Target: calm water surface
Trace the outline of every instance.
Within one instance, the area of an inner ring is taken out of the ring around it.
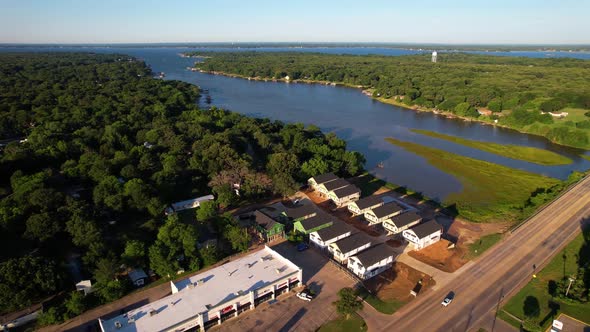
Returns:
[[[590,169],[590,162],[578,156],[582,151],[556,145],[540,137],[523,134],[509,130],[446,118],[429,113],[421,113],[377,102],[361,94],[360,90],[348,88],[319,85],[258,82],[193,72],[185,68],[194,64],[194,59],[178,57],[178,54],[196,48],[97,48],[93,47],[77,48],[60,47],[56,48],[5,48],[0,51],[85,51],[128,54],[143,59],[157,72],[164,71],[167,79],[175,79],[197,84],[211,96],[213,105],[251,116],[269,118],[286,122],[299,122],[316,125],[326,132],[333,132],[346,141],[349,148],[363,153],[367,159],[366,168],[378,177],[394,183],[404,185],[437,199],[442,199],[451,193],[461,191],[461,185],[457,179],[428,164],[424,159],[386,142],[385,137],[392,137],[442,149],[467,156],[558,178],[565,179],[571,171]],[[569,157],[575,161],[569,165],[548,167],[510,159],[409,132],[413,128],[424,129],[467,138],[499,143],[524,145],[547,149]],[[359,54],[376,53],[395,56],[418,51],[368,48],[335,49],[331,48],[325,52]],[[546,57],[547,52],[488,52],[503,55],[518,53],[523,56]],[[383,168],[375,167],[380,161],[384,164]],[[566,56],[573,53],[555,52]],[[282,49],[287,50],[305,50],[301,49]],[[319,52],[316,47],[312,51]]]

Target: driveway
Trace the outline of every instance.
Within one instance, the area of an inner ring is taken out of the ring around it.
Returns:
[[[302,268],[304,283],[317,294],[316,298],[310,302],[298,299],[293,292],[278,298],[276,302],[268,302],[259,306],[254,310],[247,312],[236,318],[225,322],[221,325],[210,329],[210,331],[308,331],[316,331],[321,325],[337,316],[333,302],[338,299],[337,293],[341,288],[350,287],[354,284],[353,280],[329,262],[327,258],[312,249],[301,252],[297,252],[292,244],[284,242],[272,248]]]

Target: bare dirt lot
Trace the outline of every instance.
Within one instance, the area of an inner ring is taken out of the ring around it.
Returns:
[[[452,220],[441,216],[437,221],[442,224],[445,230],[445,237],[450,240],[442,240],[434,244],[419,251],[410,251],[408,255],[427,264],[446,272],[453,272],[468,262],[467,255],[469,245],[480,239],[481,237],[489,234],[502,232],[506,230],[508,224],[478,224],[456,219]],[[447,249],[451,242],[456,244],[455,248]]]
[[[408,255],[427,264],[446,272],[454,272],[468,261],[463,258],[463,248],[458,247],[447,249],[451,242],[444,239],[419,251],[412,251],[408,253]]]
[[[400,262],[395,262],[392,268],[365,282],[365,286],[372,292],[378,296],[382,301],[395,300],[406,302],[410,301],[415,297],[409,293],[421,279],[422,281],[422,287],[421,292],[423,292],[434,285],[435,281],[431,277]]]

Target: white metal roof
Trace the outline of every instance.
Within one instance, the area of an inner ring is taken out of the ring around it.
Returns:
[[[150,331],[160,331],[195,316],[199,313],[209,311],[208,306],[212,308],[228,302],[241,295],[236,295],[240,291],[244,293],[267,286],[300,270],[297,266],[270,248],[266,247],[264,249],[176,283],[177,293],[171,295],[111,319],[102,321],[104,331],[113,332]],[[130,317],[134,317],[134,322],[127,322]],[[121,324],[120,329],[115,326],[116,322]],[[150,315],[150,311],[157,311],[155,315]]]

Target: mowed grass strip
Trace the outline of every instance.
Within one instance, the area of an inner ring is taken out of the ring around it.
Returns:
[[[530,282],[519,292],[508,301],[503,308],[503,310],[521,319],[529,321],[539,331],[545,331],[555,317],[556,319],[560,312],[566,314],[590,325],[590,302],[580,303],[551,296],[549,292],[551,288],[551,283],[558,282],[564,277],[568,277],[576,274],[579,265],[584,265],[590,263],[590,229],[586,228],[582,235],[580,234],[552,259],[548,265],[536,274],[537,278],[532,278]],[[525,300],[530,297],[535,298],[539,305],[539,311],[537,316],[525,318]],[[531,274],[534,273],[531,266]]]
[[[532,194],[552,187],[562,182],[556,179],[492,163],[463,156],[442,150],[424,146],[391,138],[385,138],[388,142],[424,158],[433,166],[455,177],[461,182],[463,189],[460,193],[451,194],[442,203],[446,205],[454,205],[460,215],[474,222],[516,221],[522,218],[523,209],[527,204]]]
[[[571,159],[554,152],[533,147],[507,144],[502,144],[472,140],[450,135],[443,134],[427,130],[415,129],[411,129],[412,132],[431,137],[448,141],[454,143],[491,153],[509,158],[547,166],[564,165],[572,163]]]
[[[349,320],[344,316],[339,316],[335,319],[326,323],[319,328],[317,332],[353,332],[351,331],[360,332],[367,331],[367,327],[365,322],[357,313],[350,315]]]
[[[385,301],[381,299],[377,296],[370,293],[364,288],[357,289],[357,294],[366,302],[379,312],[390,315],[394,313],[404,305],[407,303],[405,302],[393,299],[388,299],[390,300]]]

